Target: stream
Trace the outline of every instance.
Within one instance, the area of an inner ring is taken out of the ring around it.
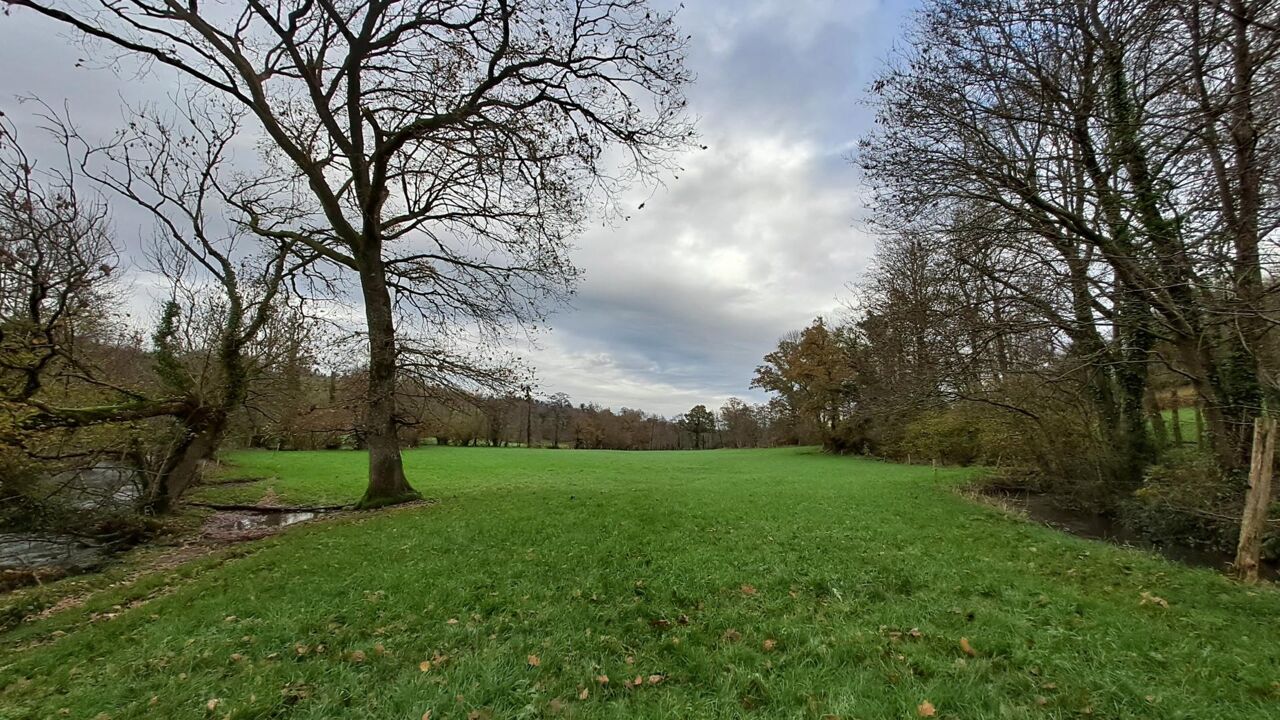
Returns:
[[[1168,559],[1185,565],[1210,568],[1223,572],[1230,572],[1234,557],[1232,553],[1181,543],[1158,543],[1109,516],[1066,508],[1056,504],[1050,496],[1032,493],[1001,490],[988,494],[1023,512],[1033,521],[1079,537],[1104,541],[1115,545],[1138,548],[1157,553]],[[1260,571],[1264,578],[1274,580],[1280,578],[1280,566],[1273,562],[1264,561]]]

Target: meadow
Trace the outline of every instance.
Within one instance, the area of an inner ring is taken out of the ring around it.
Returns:
[[[1280,716],[1280,593],[1273,586],[1244,587],[1209,570],[1182,567],[1145,552],[1074,538],[975,502],[957,491],[973,473],[828,456],[809,449],[639,453],[431,447],[406,452],[408,476],[431,502],[304,523],[272,537],[97,591],[84,605],[25,622],[0,635],[0,718],[583,718],[1259,718]],[[222,480],[196,494],[205,502],[348,503],[360,497],[365,458],[358,452],[230,453]]]

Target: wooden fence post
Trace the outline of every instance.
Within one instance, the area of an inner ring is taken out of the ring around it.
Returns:
[[[1270,503],[1276,428],[1276,420],[1269,417],[1260,417],[1255,420],[1248,490],[1242,515],[1241,530],[1235,563],[1236,572],[1241,580],[1251,583],[1258,581],[1262,536]]]

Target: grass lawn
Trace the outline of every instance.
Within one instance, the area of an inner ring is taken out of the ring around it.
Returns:
[[[1177,567],[1155,556],[1064,536],[969,502],[952,490],[967,472],[900,466],[792,449],[666,453],[430,448],[406,453],[409,476],[435,505],[362,514],[297,527],[234,553],[150,580],[145,589],[106,590],[84,607],[20,626],[0,638],[0,718],[423,718],[702,718],[915,718],[933,708],[938,718],[1280,718],[1280,593],[1274,587],[1243,588],[1207,570]],[[203,489],[203,500],[251,501],[269,490],[288,503],[353,502],[361,493],[365,457],[355,452],[277,453],[232,454],[235,475],[270,479]]]

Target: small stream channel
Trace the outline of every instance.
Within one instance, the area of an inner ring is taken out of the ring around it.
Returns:
[[[1022,491],[996,490],[987,494],[1024,513],[1033,521],[1079,537],[1104,541],[1116,545],[1139,548],[1157,553],[1170,560],[1191,566],[1212,568],[1221,572],[1230,572],[1234,557],[1231,553],[1185,544],[1155,542],[1112,517],[1063,507],[1055,503],[1050,496]],[[1280,579],[1280,567],[1276,563],[1264,561],[1261,569],[1262,577],[1272,580]]]
[[[69,534],[45,533],[0,533],[0,591],[25,584],[38,575],[53,577],[95,570],[108,560],[113,548]],[[311,520],[328,513],[324,510],[306,510],[283,508],[237,508],[232,511],[221,510],[209,518],[201,534],[206,542],[229,542],[259,538],[286,527]]]

